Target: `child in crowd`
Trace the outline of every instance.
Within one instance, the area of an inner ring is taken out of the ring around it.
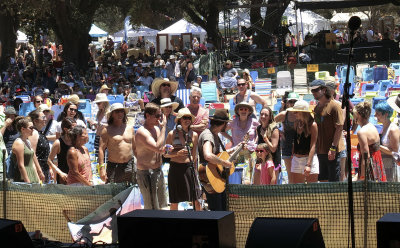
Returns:
[[[263,143],[259,144],[258,144],[256,149],[257,161],[255,167],[253,180],[253,184],[256,185],[271,185],[276,184],[277,178],[276,179],[275,167],[272,159],[272,155],[269,149],[268,148],[267,144]]]

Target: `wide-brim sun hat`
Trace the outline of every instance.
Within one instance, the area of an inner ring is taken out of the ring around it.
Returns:
[[[190,110],[187,108],[183,108],[179,110],[177,115],[175,119],[175,123],[177,123],[182,117],[186,116],[190,116],[192,119],[192,124],[195,120],[195,116],[191,114]]]
[[[39,105],[38,109],[40,112],[49,111],[50,111],[50,114],[53,115],[54,115],[54,111],[52,110],[51,109],[47,104],[42,104],[40,105]]]
[[[177,107],[178,109],[179,103],[175,102],[172,102],[170,98],[163,98],[162,100],[161,98],[161,103],[160,107],[162,108],[170,106],[172,106],[172,111],[174,111]]]
[[[248,103],[246,102],[242,102],[240,103],[235,105],[235,107],[234,111],[237,116],[239,116],[239,108],[243,108],[244,107],[249,109],[249,114],[248,114],[249,116],[253,114],[254,110],[252,106]]]
[[[94,103],[105,102],[109,102],[109,99],[108,99],[106,94],[104,93],[100,93],[96,94],[96,97],[94,101],[93,101]]]
[[[110,88],[105,84],[103,84],[100,89],[99,91],[100,93],[104,90],[111,90],[111,88]]]
[[[127,113],[128,115],[129,109],[124,107],[122,103],[115,103],[111,105],[107,113],[106,112],[107,119],[109,119],[111,115],[112,112],[116,110],[123,109],[125,112],[126,115]]]
[[[170,55],[169,59],[171,60],[176,59],[175,55]]]
[[[163,83],[169,83],[171,87],[171,95],[175,94],[178,88],[178,82],[174,81],[169,81],[168,79],[164,78],[155,78],[153,82],[151,88],[153,94],[156,98],[160,96],[160,88]]]
[[[76,105],[79,105],[79,101],[80,99],[78,95],[77,94],[73,94],[68,97],[68,102],[71,102]]]
[[[210,120],[214,120],[219,121],[228,122],[232,121],[229,118],[229,111],[226,109],[216,109],[214,115],[209,117]]]
[[[309,113],[312,117],[314,116],[312,111],[310,110],[308,102],[304,100],[298,100],[294,105],[293,107],[287,109],[287,111],[296,112],[302,112]]]
[[[245,74],[250,75],[250,71],[248,69],[244,69],[243,72],[243,73],[247,73]]]
[[[398,96],[393,96],[388,99],[387,102],[392,109],[398,113],[400,113],[400,94],[396,95]]]

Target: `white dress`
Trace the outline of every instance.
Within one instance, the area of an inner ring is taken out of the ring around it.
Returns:
[[[387,155],[383,153],[382,154],[382,158],[386,174],[387,180],[389,182],[400,182],[400,166],[397,166],[394,159],[392,155]],[[397,129],[399,129],[397,125],[393,123],[391,123],[386,131],[387,132],[382,133],[381,140],[381,144],[384,146],[388,147],[390,143],[390,138],[388,135],[390,130]],[[400,148],[399,151],[400,153]]]

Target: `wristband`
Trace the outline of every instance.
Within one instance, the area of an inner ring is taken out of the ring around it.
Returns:
[[[329,150],[333,152],[336,152],[336,147],[332,146]]]
[[[105,164],[101,164],[100,163],[99,168],[104,168],[105,166]]]

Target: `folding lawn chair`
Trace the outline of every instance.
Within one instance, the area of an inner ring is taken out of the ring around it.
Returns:
[[[218,94],[216,82],[212,81],[208,82],[202,82],[201,84],[202,96],[204,99],[206,104],[207,103],[215,103],[219,101],[218,98]]]

